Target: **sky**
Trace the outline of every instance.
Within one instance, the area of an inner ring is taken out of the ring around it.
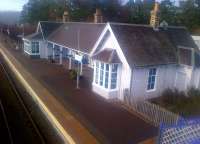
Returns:
[[[24,4],[28,2],[28,0],[0,0],[0,11],[21,11],[23,7]]]

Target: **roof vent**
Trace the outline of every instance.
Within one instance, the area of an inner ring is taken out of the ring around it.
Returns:
[[[164,30],[166,30],[168,26],[168,23],[164,20],[160,23],[160,27],[164,28]]]

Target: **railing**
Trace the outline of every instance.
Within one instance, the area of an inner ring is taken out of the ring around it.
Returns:
[[[137,102],[129,98],[125,98],[123,102],[124,107],[130,110],[132,110],[140,115],[144,119],[152,123],[153,125],[158,126],[162,123],[165,124],[177,124],[178,121],[181,117],[178,115],[163,108],[155,104],[151,103],[147,101],[137,101]]]
[[[164,126],[166,125],[162,125],[161,124],[159,133],[158,142],[160,144],[169,144],[173,143],[180,144],[187,144],[191,143],[196,144],[200,143],[200,138],[199,140],[200,134],[200,119],[198,118],[193,118],[191,119],[184,119],[184,121],[179,121],[177,125],[170,125]]]

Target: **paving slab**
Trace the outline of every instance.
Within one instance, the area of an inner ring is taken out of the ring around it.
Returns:
[[[94,143],[98,142],[94,140],[93,136],[103,143],[125,144],[134,143],[138,143],[145,140],[157,136],[158,129],[138,117],[134,115],[122,108],[108,102],[106,100],[92,92],[90,86],[87,86],[84,80],[81,80],[80,89],[76,90],[76,81],[69,78],[69,74],[67,70],[61,66],[54,64],[49,63],[47,60],[35,59],[31,59],[25,55],[21,52],[11,48],[6,48],[7,54],[11,55],[13,63],[17,63],[16,66],[21,73],[24,69],[28,74],[22,75],[30,82],[33,87],[37,89],[39,95],[46,104],[51,104],[47,106],[52,107],[51,111],[55,114],[64,126],[69,128],[70,133],[74,139],[78,139],[78,142],[83,143]],[[69,125],[73,124],[73,120],[80,122],[78,127],[73,130],[73,127],[69,126]],[[60,105],[60,109],[53,109],[53,107],[58,107],[56,106]],[[84,132],[86,128],[90,132],[84,133]],[[87,135],[88,140],[84,139],[86,133],[86,137]],[[82,133],[78,134],[80,130]]]

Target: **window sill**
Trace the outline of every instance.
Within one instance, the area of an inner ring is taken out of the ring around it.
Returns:
[[[118,88],[112,89],[105,88],[93,82],[92,85],[97,87],[105,91],[109,92],[113,92],[118,90]]]
[[[156,91],[155,87],[154,89],[146,90],[146,92],[152,92]]]

